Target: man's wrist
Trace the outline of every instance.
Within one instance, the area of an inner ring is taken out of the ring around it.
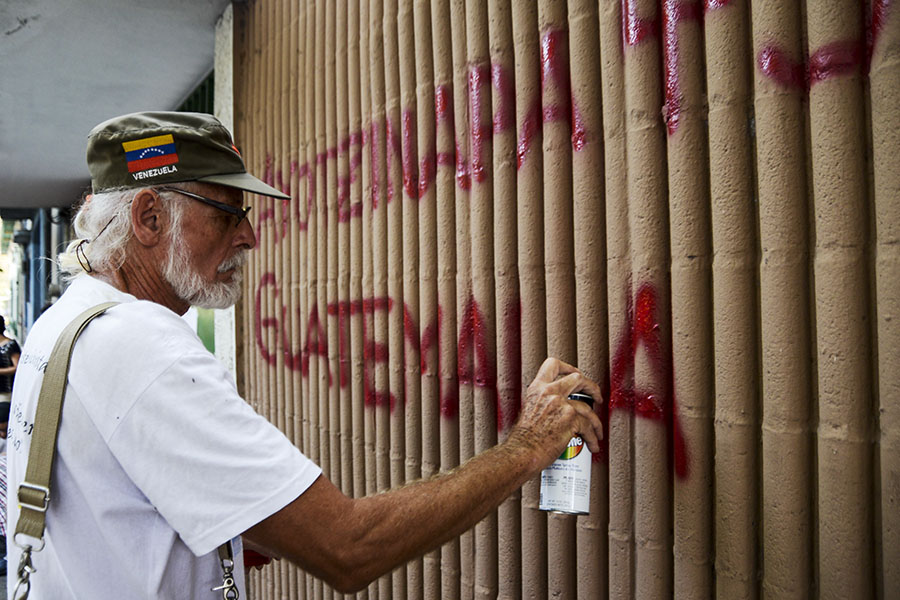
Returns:
[[[511,431],[504,443],[512,453],[513,452],[523,460],[530,474],[528,478],[538,473],[546,467],[555,457],[550,456],[548,460],[548,452],[539,441],[540,437],[534,432],[524,427],[516,426]]]

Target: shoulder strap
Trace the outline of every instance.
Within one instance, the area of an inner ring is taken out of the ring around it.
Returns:
[[[117,303],[107,302],[88,309],[75,318],[63,331],[55,345],[46,368],[37,406],[25,478],[18,488],[18,500],[20,512],[16,527],[15,537],[24,534],[40,540],[42,548],[46,513],[50,497],[49,487],[63,401],[72,351],[76,340],[89,322]]]

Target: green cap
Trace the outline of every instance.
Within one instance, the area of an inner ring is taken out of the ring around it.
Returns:
[[[145,187],[191,181],[222,185],[261,195],[285,199],[289,196],[249,174],[228,130],[214,116],[203,113],[177,112],[142,112],[115,117],[96,126],[88,135],[87,162],[92,180],[92,188],[95,193],[115,189]]]

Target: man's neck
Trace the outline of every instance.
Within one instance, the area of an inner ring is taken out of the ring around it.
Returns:
[[[165,306],[177,314],[182,315],[191,307],[188,303],[176,296],[172,288],[165,280],[160,272],[149,265],[133,264],[138,261],[129,259],[117,271],[96,272],[94,276],[121,291],[132,295],[141,300],[147,300]]]

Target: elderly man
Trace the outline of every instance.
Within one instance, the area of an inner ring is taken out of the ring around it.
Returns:
[[[227,308],[240,297],[242,263],[257,241],[242,202],[243,191],[283,198],[283,194],[248,174],[228,132],[212,116],[188,113],[138,113],[115,118],[96,127],[88,137],[88,162],[94,190],[74,219],[78,237],[59,263],[74,278],[67,292],[33,325],[20,361],[10,426],[10,532],[15,531],[19,513],[16,491],[25,474],[37,402],[46,363],[62,329],[85,309],[107,301],[118,303],[87,327],[74,348],[66,389],[42,550],[30,536],[15,536],[22,546],[33,545],[32,599],[212,598],[224,580],[217,546],[235,555],[235,592],[243,593],[242,538],[267,554],[288,559],[342,591],[358,590],[380,575],[467,530],[558,456],[574,433],[582,434],[596,452],[602,424],[586,404],[566,399],[571,392],[584,391],[599,399],[601,390],[575,368],[548,358],[527,391],[520,418],[507,440],[451,472],[370,497],[351,500],[340,491],[274,427],[241,400],[233,381],[180,317],[191,306]],[[11,543],[10,564],[17,565],[23,549]]]

